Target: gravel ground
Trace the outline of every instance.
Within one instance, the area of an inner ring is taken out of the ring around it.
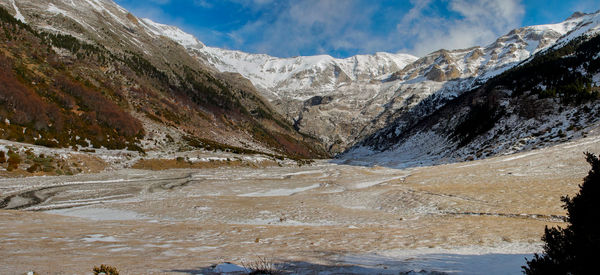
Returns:
[[[54,177],[4,178],[0,180],[0,249],[0,274],[23,274],[30,270],[45,274],[89,274],[93,266],[103,263],[116,266],[125,274],[182,274],[211,273],[210,265],[228,262],[244,265],[263,257],[296,273],[393,273],[412,270],[441,271],[451,273],[477,274],[478,267],[486,266],[494,274],[518,273],[524,257],[540,250],[540,238],[546,225],[562,225],[565,212],[561,207],[560,196],[574,194],[589,168],[581,152],[600,152],[600,137],[590,137],[577,141],[535,151],[477,161],[436,166],[401,169],[339,165],[321,161],[309,166],[296,167],[185,169],[155,171],[120,169],[94,174]]]

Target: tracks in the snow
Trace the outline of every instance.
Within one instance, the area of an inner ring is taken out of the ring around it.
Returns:
[[[42,204],[55,197],[62,192],[67,192],[75,186],[94,185],[99,185],[101,189],[105,189],[112,188],[125,194],[129,193],[130,197],[138,194],[144,190],[151,193],[159,191],[169,191],[186,186],[192,182],[201,180],[193,177],[193,173],[189,173],[184,177],[161,178],[143,178],[134,180],[92,181],[69,184],[60,184],[35,188],[37,189],[27,190],[1,198],[0,203],[0,209],[5,209],[16,210],[27,209]],[[87,198],[88,202],[96,196],[101,201],[102,194],[98,193],[88,192],[92,196]],[[75,204],[71,206],[62,206],[59,208],[68,208],[82,205]]]

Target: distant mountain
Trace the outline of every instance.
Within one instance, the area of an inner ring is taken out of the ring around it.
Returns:
[[[253,54],[208,47],[199,42],[187,41],[182,44],[200,59],[222,71],[237,72],[248,78],[273,105],[295,123],[298,130],[321,138],[332,153],[338,153],[389,124],[419,104],[422,100],[435,96],[444,101],[458,96],[461,92],[480,85],[488,79],[508,69],[536,53],[553,45],[557,39],[566,34],[580,23],[580,19],[572,18],[562,23],[521,28],[511,31],[486,47],[474,47],[462,50],[440,50],[420,58],[404,54],[378,53],[374,55],[359,55],[344,59],[336,59],[327,55],[289,58],[278,58],[260,54]],[[431,110],[422,110],[424,116],[439,107],[432,106]]]
[[[441,100],[433,95],[386,127],[370,136],[341,156],[341,162],[372,165],[376,164],[397,167],[477,159],[495,155],[512,153],[546,146],[585,136],[597,130],[600,124],[600,105],[598,100],[600,93],[600,13],[585,15],[579,14],[562,23],[553,26],[569,30],[550,46],[500,74],[488,74],[481,82],[450,100]]]
[[[58,72],[68,80],[91,89],[132,117],[133,125],[142,124],[142,130],[127,138],[142,148],[163,148],[174,140],[199,145],[189,139],[197,139],[235,147],[296,156],[313,157],[344,152],[343,158],[375,158],[384,153],[398,163],[422,158],[456,160],[517,151],[544,145],[538,142],[523,147],[515,145],[528,131],[508,131],[518,136],[503,135],[506,141],[487,139],[502,145],[496,149],[480,150],[481,137],[509,118],[515,122],[504,125],[509,128],[531,119],[524,102],[536,107],[551,105],[558,109],[546,114],[561,117],[557,112],[572,111],[589,103],[581,103],[575,107],[561,103],[551,104],[552,99],[565,103],[568,99],[557,97],[567,83],[526,87],[513,86],[514,72],[541,56],[577,41],[584,41],[583,35],[593,35],[597,26],[597,15],[575,14],[562,23],[525,27],[513,30],[487,46],[456,50],[440,50],[419,58],[405,54],[380,53],[337,59],[327,55],[285,58],[208,47],[191,35],[177,28],[136,17],[110,0],[21,0],[17,2],[11,0],[0,3],[10,14],[33,28],[30,35],[40,38],[39,47],[49,47],[58,64],[64,64],[67,71],[48,72],[47,78],[55,79]],[[30,64],[44,64],[37,60],[29,44],[17,44],[11,34],[6,34],[5,52],[22,51],[30,61],[24,63],[12,53],[6,55],[17,81],[50,103],[56,100],[38,91],[28,79],[18,78],[19,68],[26,68],[25,75],[36,75],[38,71],[30,71]],[[592,92],[597,82],[594,70],[581,73],[591,79],[569,76]],[[111,127],[101,116],[93,119],[101,127]],[[9,119],[17,110],[6,108],[3,117]],[[37,140],[24,129],[25,137],[30,142]],[[519,79],[518,83],[526,83],[537,75],[531,74],[529,79]],[[69,93],[54,83],[60,94]],[[547,71],[545,78],[560,77]],[[571,64],[570,71],[583,70]],[[492,103],[480,104],[490,96]],[[12,32],[14,28],[7,26],[4,33]],[[71,45],[73,37],[77,43],[75,48]],[[60,110],[71,115],[71,109]],[[56,125],[51,119],[46,125]]]
[[[236,74],[219,72],[199,62],[180,44],[191,37],[177,37],[178,29],[172,27],[160,29],[164,32],[173,31],[175,40],[156,33],[148,22],[134,16],[111,1],[97,0],[75,0],[59,1],[1,1],[0,43],[0,138],[59,147],[104,147],[112,149],[149,150],[176,150],[195,147],[216,148],[247,152],[259,151],[277,155],[305,158],[323,157],[328,155],[314,138],[297,132],[292,125],[273,109],[248,80]]]

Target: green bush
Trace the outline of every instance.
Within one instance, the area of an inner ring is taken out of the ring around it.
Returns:
[[[543,238],[544,244],[544,251],[542,255],[535,254],[533,259],[527,261],[527,265],[522,267],[525,274],[597,274],[597,266],[595,261],[600,250],[600,206],[600,161],[594,154],[586,153],[586,160],[592,167],[582,184],[579,193],[572,198],[565,196],[560,199],[564,202],[563,207],[567,210],[568,224],[566,228],[557,227],[550,228],[546,227]]]
[[[460,142],[459,146],[461,147],[467,144],[478,136],[488,131],[494,127],[496,123],[503,114],[504,110],[495,106],[487,104],[478,104],[473,106],[472,105],[469,112],[461,123],[454,129],[453,137],[458,139]]]
[[[9,151],[8,154],[9,157],[7,163],[8,161],[8,168],[6,168],[10,171],[17,169],[22,160],[20,156],[16,153],[12,151]]]

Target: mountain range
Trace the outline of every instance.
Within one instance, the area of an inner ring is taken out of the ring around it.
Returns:
[[[4,126],[3,138],[67,146],[79,144],[76,136],[83,137],[98,146],[107,146],[104,135],[123,140],[122,148],[164,149],[181,140],[188,146],[221,147],[236,150],[245,149],[297,157],[323,157],[338,155],[339,161],[352,164],[375,164],[395,166],[474,159],[531,149],[587,135],[597,125],[598,59],[597,38],[600,14],[575,14],[561,23],[525,27],[513,30],[488,45],[456,50],[439,50],[422,57],[396,53],[379,53],[339,59],[327,55],[280,58],[206,46],[191,35],[175,27],[136,17],[110,0],[8,0],[0,4],[13,19],[6,19],[3,24],[5,34],[2,50],[11,85],[42,102],[56,103],[57,112],[66,114],[63,120],[95,121],[99,130],[61,137],[56,134],[65,130],[56,128],[58,117],[15,119],[15,114],[31,112],[16,102],[0,111],[0,118],[13,122]],[[81,87],[87,93],[97,95],[126,119],[116,119],[138,131],[121,131],[106,110],[96,110],[71,87]],[[34,49],[49,49],[41,57],[21,43],[13,43],[24,39],[34,41]],[[11,102],[4,90],[4,102]],[[42,70],[47,62],[53,69]],[[44,93],[49,86],[54,92]]]

